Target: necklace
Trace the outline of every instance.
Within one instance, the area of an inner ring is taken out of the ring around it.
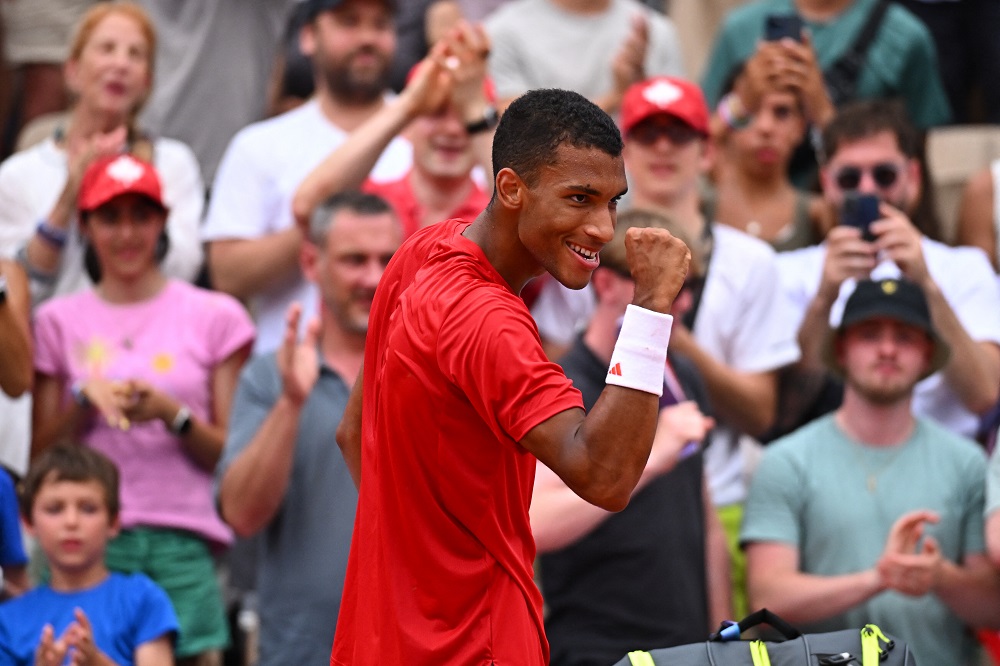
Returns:
[[[869,493],[875,493],[877,489],[878,476],[892,465],[906,447],[906,443],[901,444],[896,446],[892,454],[878,464],[874,469],[867,464],[865,452],[868,449],[864,445],[856,442],[851,442],[851,448],[859,466],[865,474],[865,480],[867,489]]]

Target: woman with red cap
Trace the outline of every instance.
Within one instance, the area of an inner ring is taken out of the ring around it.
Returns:
[[[152,165],[126,154],[97,159],[84,174],[80,187],[78,213],[87,269],[95,287],[48,301],[38,308],[36,319],[36,380],[33,423],[33,449],[36,454],[56,441],[70,438],[101,451],[118,465],[121,475],[121,534],[107,546],[108,569],[144,572],[168,591],[182,626],[176,654],[181,659],[226,646],[228,637],[221,597],[214,572],[212,548],[229,544],[232,535],[217,515],[211,493],[212,472],[223,446],[232,393],[254,337],[254,329],[244,308],[229,295],[207,291],[167,277],[159,267],[170,246],[166,231],[167,210],[158,176]]]

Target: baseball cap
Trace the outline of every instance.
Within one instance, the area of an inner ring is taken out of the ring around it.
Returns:
[[[169,208],[163,203],[161,182],[154,166],[129,154],[119,154],[99,158],[90,165],[83,176],[78,197],[78,208],[80,212],[90,212],[117,197],[126,194],[138,194],[146,197],[165,210]]]
[[[306,23],[310,22],[319,14],[325,11],[335,9],[346,2],[346,0],[301,0],[302,3],[301,8],[302,14]],[[395,0],[377,0],[382,4],[392,13],[395,13],[397,8]]]
[[[709,112],[701,89],[691,81],[676,77],[660,76],[636,83],[629,87],[624,94],[620,112],[620,123],[623,134],[627,134],[635,125],[648,118],[660,114],[666,114],[677,118],[690,126],[705,136],[709,135]]]
[[[925,296],[921,288],[911,281],[900,279],[885,279],[877,281],[867,280],[859,281],[855,289],[846,302],[840,326],[827,332],[822,349],[822,358],[828,368],[838,376],[843,376],[843,371],[837,359],[835,344],[837,338],[850,326],[877,318],[887,318],[916,327],[924,331],[932,341],[934,349],[929,367],[921,377],[925,378],[941,369],[947,362],[950,355],[950,349],[934,330]]]

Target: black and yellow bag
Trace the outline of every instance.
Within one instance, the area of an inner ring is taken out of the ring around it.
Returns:
[[[632,652],[614,666],[915,666],[916,661],[912,653],[905,644],[884,634],[876,625],[870,624],[862,628],[815,634],[803,634],[768,610],[763,609],[750,615],[741,622],[726,624],[706,642],[654,650]],[[769,625],[784,637],[783,641],[740,640],[741,634],[751,628],[763,624]]]

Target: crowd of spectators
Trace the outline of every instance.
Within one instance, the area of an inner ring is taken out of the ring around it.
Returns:
[[[933,663],[977,664],[975,631],[1000,629],[1000,454],[992,456],[1000,415],[1000,158],[970,176],[958,209],[938,220],[926,136],[955,123],[1000,123],[1000,100],[993,86],[1000,13],[990,0],[734,0],[693,9],[685,0],[240,0],[178,3],[170,0],[0,0],[0,466],[0,560],[6,597],[17,597],[36,584],[66,590],[66,556],[49,543],[22,548],[9,485],[35,479],[22,515],[34,537],[35,512],[61,480],[85,485],[96,472],[64,472],[59,453],[66,442],[98,451],[118,467],[98,553],[109,571],[148,576],[172,604],[134,664],[161,664],[165,631],[177,663],[309,663],[330,659],[357,502],[358,462],[333,444],[362,364],[372,294],[399,244],[437,222],[475,219],[493,196],[492,135],[505,106],[530,89],[560,88],[577,91],[609,114],[620,128],[629,189],[619,203],[619,226],[588,286],[572,291],[544,274],[521,291],[549,359],[559,363],[592,407],[634,287],[625,255],[624,229],[659,226],[685,241],[692,253],[689,277],[677,301],[657,441],[629,507],[617,515],[589,505],[539,463],[531,514],[553,664],[612,664],[626,652],[701,641],[721,623],[765,604],[805,628],[853,626],[873,618]],[[103,635],[84,617],[61,611],[62,626],[7,626],[0,610],[0,662],[37,633],[35,661]],[[870,509],[876,514],[864,530],[833,532]],[[689,21],[714,15],[711,43],[691,43],[706,27]],[[258,623],[259,650],[247,650],[240,631]],[[861,348],[878,348],[876,380],[863,364]],[[872,393],[865,381],[894,381],[900,390]],[[814,480],[837,473],[840,495]]]

